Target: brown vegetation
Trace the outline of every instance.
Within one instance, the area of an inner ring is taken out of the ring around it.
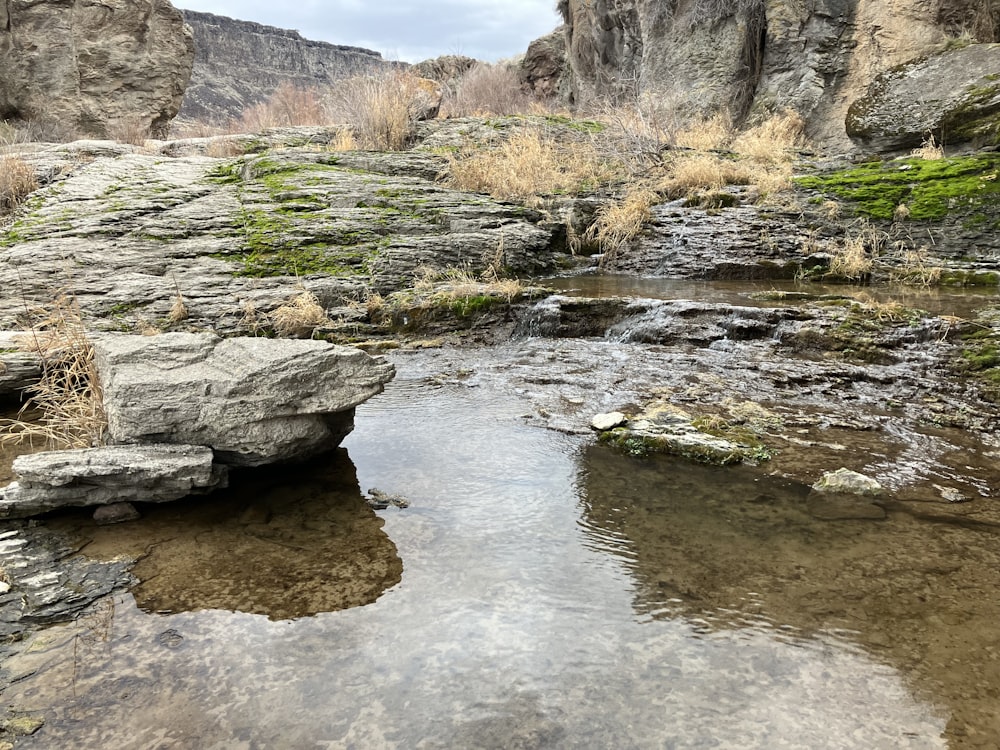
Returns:
[[[22,158],[12,155],[0,155],[0,216],[11,213],[38,186],[34,170]]]
[[[6,424],[6,433],[0,439],[6,442],[34,441],[60,448],[92,447],[102,444],[107,425],[94,357],[94,349],[87,336],[77,302],[66,295],[59,295],[50,309],[33,311],[34,322],[24,334],[22,348],[39,356],[43,370],[40,382],[27,389],[28,400],[22,409],[18,419]],[[36,411],[42,415],[39,420],[25,420],[26,413]]]

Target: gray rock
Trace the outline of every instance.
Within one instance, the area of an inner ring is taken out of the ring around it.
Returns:
[[[561,25],[555,31],[531,42],[519,65],[519,76],[523,85],[536,96],[544,99],[553,98],[567,90],[566,29]]]
[[[413,283],[423,272],[462,268],[478,275],[496,262],[518,275],[538,274],[554,268],[553,228],[540,226],[538,212],[449,189],[432,180],[447,163],[438,153],[335,154],[301,150],[222,161],[201,156],[167,158],[160,154],[127,154],[74,165],[72,174],[36,191],[28,207],[0,237],[0,289],[23,289],[27,302],[48,305],[55,288],[69,288],[92,326],[113,331],[178,328],[170,313],[180,291],[188,313],[182,327],[231,333],[254,333],[271,328],[270,314],[306,289],[327,309],[364,301],[373,288],[385,294]],[[14,327],[25,306],[19,295],[0,295],[0,327]],[[329,137],[317,129],[304,129],[304,137]],[[287,143],[294,134],[289,130],[273,136]],[[198,150],[190,142],[179,151]],[[440,126],[423,122],[427,132]],[[43,147],[50,162],[54,149]]]
[[[812,486],[813,490],[820,492],[840,493],[875,497],[883,493],[883,487],[874,479],[846,468],[841,468],[835,471],[825,473],[821,479]]]
[[[214,465],[212,450],[201,445],[150,445],[108,446],[86,449],[42,452],[18,457],[12,467],[19,480],[0,490],[0,518],[24,518],[59,508],[111,504],[129,501],[164,502],[226,486],[226,468]]]
[[[7,2],[0,10],[0,114],[4,118],[32,120],[62,131],[104,137],[119,123],[137,127],[148,134],[163,135],[178,110],[191,73],[194,57],[194,43],[181,15],[169,2],[148,0],[107,0],[99,4],[75,0],[44,0],[32,2]]]
[[[852,103],[846,116],[846,128],[849,136],[878,151],[889,151],[916,147],[931,134],[940,143],[953,145],[972,142],[977,145],[1000,145],[1000,44],[974,44],[893,68],[881,74],[872,82],[866,94]]]
[[[210,446],[221,463],[249,466],[303,458],[335,447],[351,428],[354,407],[380,392],[395,373],[391,365],[358,349],[336,346],[322,341],[270,339],[245,337],[225,339],[209,334],[173,333],[150,337],[108,334],[95,337],[96,364],[102,385],[110,441],[117,443],[159,442]]]

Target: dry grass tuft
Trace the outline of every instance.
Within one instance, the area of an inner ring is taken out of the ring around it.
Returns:
[[[851,280],[861,280],[869,278],[875,266],[875,261],[882,252],[888,238],[886,234],[865,221],[855,233],[846,235],[830,261],[829,272],[835,276]]]
[[[330,322],[323,307],[319,303],[318,298],[312,293],[304,290],[289,302],[270,313],[269,318],[276,333],[280,336],[299,338],[307,338],[312,336],[316,328]]]
[[[766,164],[771,164],[791,161],[795,151],[805,147],[804,122],[800,115],[791,111],[786,111],[772,115],[766,120],[741,133],[732,142],[732,150],[741,156]]]
[[[920,147],[916,148],[910,153],[913,157],[925,160],[938,160],[943,159],[945,155],[943,146],[937,144],[934,134],[930,134],[922,143]]]
[[[599,209],[594,222],[585,234],[587,240],[598,244],[603,254],[602,264],[611,260],[619,255],[628,242],[640,234],[650,216],[650,210],[660,199],[658,194],[653,191],[639,188],[630,192],[621,201],[606,204]]]
[[[467,149],[450,159],[450,184],[460,189],[488,193],[494,197],[505,200],[517,199],[525,200],[561,192],[576,193],[587,187],[593,187],[609,179],[611,173],[590,142],[559,142],[547,136],[538,128],[524,128],[494,147],[485,149]]]
[[[16,156],[8,155],[1,155],[0,160],[0,216],[10,213],[38,186],[34,170],[22,159]]]
[[[82,448],[102,445],[107,426],[98,375],[94,359],[94,349],[87,336],[78,305],[72,298],[62,295],[55,300],[51,310],[37,311],[39,319],[24,335],[24,348],[38,355],[42,363],[43,373],[39,382],[27,390],[28,398],[17,419],[9,423],[7,433],[0,438],[1,442],[39,442],[61,448]],[[26,421],[25,413],[36,410],[42,415],[38,421]]]
[[[676,131],[673,135],[673,143],[677,146],[702,151],[706,151],[725,148],[733,138],[733,127],[731,118],[728,113],[720,112],[709,118],[696,121]]]
[[[329,151],[340,152],[353,151],[358,149],[358,144],[352,131],[348,127],[338,131],[336,137],[329,143]]]
[[[728,185],[742,185],[753,184],[755,179],[759,178],[759,172],[743,161],[712,154],[695,154],[683,154],[670,162],[669,171],[658,187],[668,196],[674,198],[686,197],[700,190],[718,190]]]

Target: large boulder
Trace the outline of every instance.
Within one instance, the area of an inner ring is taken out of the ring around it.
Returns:
[[[158,443],[203,445],[213,448],[217,462],[233,465],[253,466],[304,458],[336,447],[352,428],[354,407],[380,392],[395,373],[391,365],[362,351],[318,341],[244,337],[223,339],[211,334],[171,333],[152,337],[110,334],[94,338],[95,361],[102,386],[110,442],[119,444]]]
[[[163,137],[171,120],[177,113],[192,71],[194,52],[192,35],[178,10],[165,0],[10,0],[0,6],[0,119],[19,119],[50,123],[72,134],[106,137],[116,126]]]
[[[931,134],[943,144],[1000,145],[1000,44],[975,44],[898,66],[878,76],[864,95],[852,103],[846,117],[847,134],[873,150],[888,151],[916,147]]]
[[[542,99],[554,98],[562,93],[567,73],[566,46],[566,26],[560,26],[555,31],[531,42],[519,66],[519,75],[523,85],[534,95]]]

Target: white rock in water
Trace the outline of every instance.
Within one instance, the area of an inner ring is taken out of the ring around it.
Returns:
[[[832,472],[828,472],[811,488],[820,492],[833,492],[869,496],[877,496],[883,494],[883,488],[875,479],[846,468],[842,468]]]
[[[611,412],[596,415],[591,421],[591,427],[595,430],[603,432],[624,425],[627,421],[626,415],[620,412]]]

